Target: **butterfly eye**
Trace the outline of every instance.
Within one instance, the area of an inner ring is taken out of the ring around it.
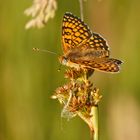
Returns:
[[[65,65],[66,65],[68,61],[66,57],[63,57],[62,60],[62,64]]]
[[[66,65],[68,61],[68,60],[69,59],[64,56],[60,56],[59,59],[60,63],[64,65]]]

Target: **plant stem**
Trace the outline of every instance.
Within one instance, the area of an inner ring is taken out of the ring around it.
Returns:
[[[85,121],[88,125],[90,129],[90,140],[99,140],[98,129],[98,106],[96,105],[97,106],[93,106],[91,109],[91,114],[90,112],[91,117],[89,118],[85,117],[82,113],[78,112],[79,117]]]
[[[81,19],[83,20],[84,19],[83,14],[83,0],[79,0],[80,10]]]
[[[90,131],[91,133],[90,134],[91,140],[99,140],[98,129],[98,106],[93,106],[91,109],[91,115],[90,113],[91,116],[90,121],[91,123],[89,127],[90,127]]]

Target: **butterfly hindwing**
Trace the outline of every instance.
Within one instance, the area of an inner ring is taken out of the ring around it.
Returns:
[[[105,72],[109,72],[113,73],[115,72],[119,72],[120,68],[120,66],[122,63],[123,62],[117,59],[111,58],[107,58],[105,59],[99,59],[95,60],[97,59],[90,61],[92,60],[82,60],[82,59],[78,61],[77,61],[80,66],[81,64],[81,67],[89,69],[91,69]]]
[[[102,36],[96,33],[93,33],[89,40],[88,40],[82,45],[83,47],[84,48],[89,50],[90,49],[93,51],[104,51],[104,56],[102,57],[108,57],[109,55],[110,54],[108,45],[106,41],[103,37],[100,37]]]

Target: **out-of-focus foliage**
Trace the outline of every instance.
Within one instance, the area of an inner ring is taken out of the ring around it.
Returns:
[[[0,140],[55,140],[53,139],[61,140],[66,139],[68,140],[89,139],[89,130],[85,123],[78,118],[73,119],[68,122],[60,118],[61,108],[58,103],[50,98],[56,88],[67,82],[63,77],[64,68],[58,73],[59,64],[57,56],[51,54],[45,53],[32,52],[32,48],[36,47],[50,50],[61,54],[61,24],[63,15],[67,10],[78,16],[80,15],[79,4],[78,0],[67,1],[57,0],[58,8],[54,18],[49,20],[44,28],[40,29],[33,29],[25,30],[25,25],[28,19],[23,13],[26,8],[29,7],[32,1],[22,1],[15,0],[11,1],[2,1],[0,7],[0,78]],[[139,63],[140,57],[140,31],[139,0],[135,0],[131,1],[127,0],[87,0],[84,4],[84,20],[90,27],[94,31],[99,33],[106,38],[111,49],[111,56],[125,61],[122,67],[121,73],[112,75],[96,72],[93,78],[95,86],[100,88],[103,98],[100,104],[100,136],[101,140],[139,140],[140,122],[140,93],[140,74],[139,76],[140,67]]]

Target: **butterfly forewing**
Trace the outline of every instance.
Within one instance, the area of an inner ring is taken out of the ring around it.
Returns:
[[[71,50],[74,49],[84,42],[86,42],[92,35],[90,30],[86,24],[77,17],[73,15],[70,13],[65,13],[64,17],[63,17],[62,34],[62,41],[63,49],[64,53],[66,53]]]
[[[80,52],[80,50],[92,49],[92,51],[101,50],[105,52],[103,56],[104,57],[108,57],[109,55],[109,49],[107,44],[105,40],[99,34],[93,33],[91,31],[87,25],[79,18],[75,16],[70,13],[65,13],[64,17],[63,18],[62,35],[62,39],[63,49],[64,53],[70,52],[71,50],[76,49],[78,48]]]

